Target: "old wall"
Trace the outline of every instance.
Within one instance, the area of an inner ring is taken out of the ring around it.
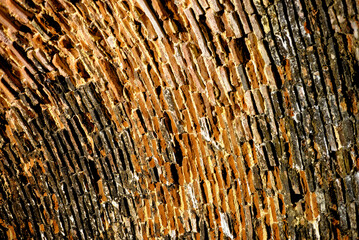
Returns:
[[[359,172],[358,148],[359,144],[358,81],[359,42],[358,23],[359,2],[355,0],[139,0],[75,0],[0,0],[0,236],[10,239],[49,239],[58,238],[87,239],[257,239],[321,239],[358,238]]]

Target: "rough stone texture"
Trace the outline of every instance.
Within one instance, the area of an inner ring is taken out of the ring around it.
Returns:
[[[328,239],[358,239],[359,207],[359,140],[358,83],[359,37],[358,0],[117,0],[0,0],[0,238],[17,239]]]

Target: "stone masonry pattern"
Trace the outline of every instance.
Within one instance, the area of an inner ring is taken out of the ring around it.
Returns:
[[[358,239],[359,209],[359,64],[359,0],[0,0],[0,239],[286,239]]]

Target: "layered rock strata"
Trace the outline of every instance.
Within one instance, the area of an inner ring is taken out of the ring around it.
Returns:
[[[359,206],[359,148],[358,77],[359,64],[358,0],[96,0],[0,0],[0,237],[10,239],[279,239],[358,239]]]

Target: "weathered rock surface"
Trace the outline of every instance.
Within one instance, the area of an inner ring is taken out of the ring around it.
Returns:
[[[0,238],[17,239],[320,239],[358,239],[359,215],[359,107],[358,103],[359,71],[359,2],[354,0],[144,0],[0,0]]]

